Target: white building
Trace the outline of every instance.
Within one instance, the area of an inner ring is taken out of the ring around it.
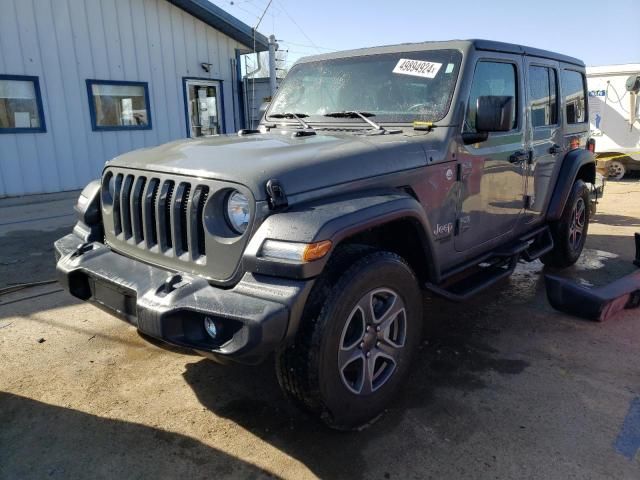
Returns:
[[[206,0],[0,0],[0,197],[78,189],[98,176],[105,161],[124,152],[187,137],[237,131],[244,126],[244,99],[239,71],[239,55],[253,50],[264,51],[269,47],[267,38]]]

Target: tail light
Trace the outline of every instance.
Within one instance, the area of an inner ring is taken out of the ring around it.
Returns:
[[[586,148],[587,150],[593,153],[595,153],[595,147],[596,143],[595,139],[591,138],[587,141]]]

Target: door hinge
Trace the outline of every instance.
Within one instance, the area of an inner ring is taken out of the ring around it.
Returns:
[[[467,161],[463,162],[457,163],[456,178],[457,181],[462,181],[466,179],[466,177],[470,175],[473,169],[473,165],[471,161]]]

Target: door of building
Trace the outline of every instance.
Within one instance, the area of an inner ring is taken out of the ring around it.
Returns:
[[[221,82],[217,81],[189,79],[185,79],[185,89],[188,124],[188,134],[192,138],[215,135],[223,133],[221,104],[222,100],[221,91]]]

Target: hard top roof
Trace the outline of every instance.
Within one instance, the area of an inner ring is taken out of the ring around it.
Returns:
[[[550,59],[579,66],[584,68],[585,63],[576,58],[561,54],[531,47],[508,43],[479,39],[464,40],[434,41],[415,43],[409,43],[365,48],[349,50],[318,55],[302,58],[298,62],[303,63],[322,60],[389,53],[396,53],[406,51],[432,50],[435,49],[457,49],[463,51],[467,51],[472,48],[478,50],[517,54]]]

